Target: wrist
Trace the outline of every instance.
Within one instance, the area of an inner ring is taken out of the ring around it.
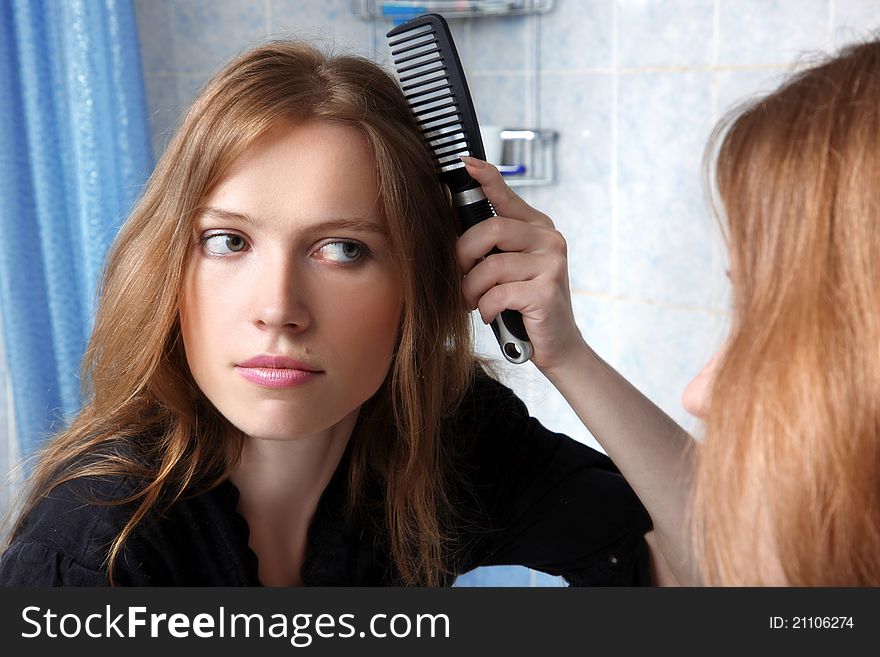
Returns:
[[[594,365],[603,362],[578,332],[576,339],[572,341],[572,345],[559,354],[552,364],[542,366],[536,363],[536,365],[545,377],[558,388],[573,376],[582,375]]]

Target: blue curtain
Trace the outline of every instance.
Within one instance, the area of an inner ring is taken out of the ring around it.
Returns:
[[[152,156],[135,18],[131,0],[0,0],[0,299],[8,369],[11,374],[16,425],[21,455],[32,453],[49,434],[61,428],[80,407],[79,367],[92,322],[97,279],[108,247],[152,169]]]

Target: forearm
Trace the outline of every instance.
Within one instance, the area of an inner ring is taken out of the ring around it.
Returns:
[[[545,375],[563,395],[593,436],[597,439],[628,481],[650,514],[658,543],[669,565],[679,582],[690,584],[697,582],[688,521],[690,486],[692,471],[691,436],[587,346],[583,342],[573,355],[553,370],[543,370]]]

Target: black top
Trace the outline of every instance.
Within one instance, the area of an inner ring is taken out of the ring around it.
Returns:
[[[450,498],[456,513],[458,575],[479,566],[510,564],[527,566],[554,575],[561,575],[572,585],[646,585],[650,583],[647,548],[642,535],[651,528],[650,519],[626,482],[606,456],[561,434],[552,433],[529,415],[523,403],[507,387],[480,375],[454,419],[465,446],[454,463],[460,483],[450,488]],[[239,492],[229,480],[212,490],[178,501],[163,514],[140,522],[114,567],[114,580],[118,585],[259,586],[257,556],[248,546],[248,522],[236,511]],[[131,505],[92,505],[83,499],[119,499],[135,487],[129,478],[82,478],[57,487],[31,514],[25,527],[0,560],[0,586],[88,586],[108,584],[104,562],[109,545],[130,517]],[[305,586],[395,585],[399,583],[386,546],[382,507],[348,518],[344,513],[347,483],[347,453],[321,498],[308,533],[309,552],[300,572]]]

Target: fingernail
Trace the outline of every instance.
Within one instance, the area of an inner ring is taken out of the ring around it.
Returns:
[[[460,158],[467,166],[471,166],[478,169],[485,168],[486,162],[477,158],[470,156],[460,156]]]

